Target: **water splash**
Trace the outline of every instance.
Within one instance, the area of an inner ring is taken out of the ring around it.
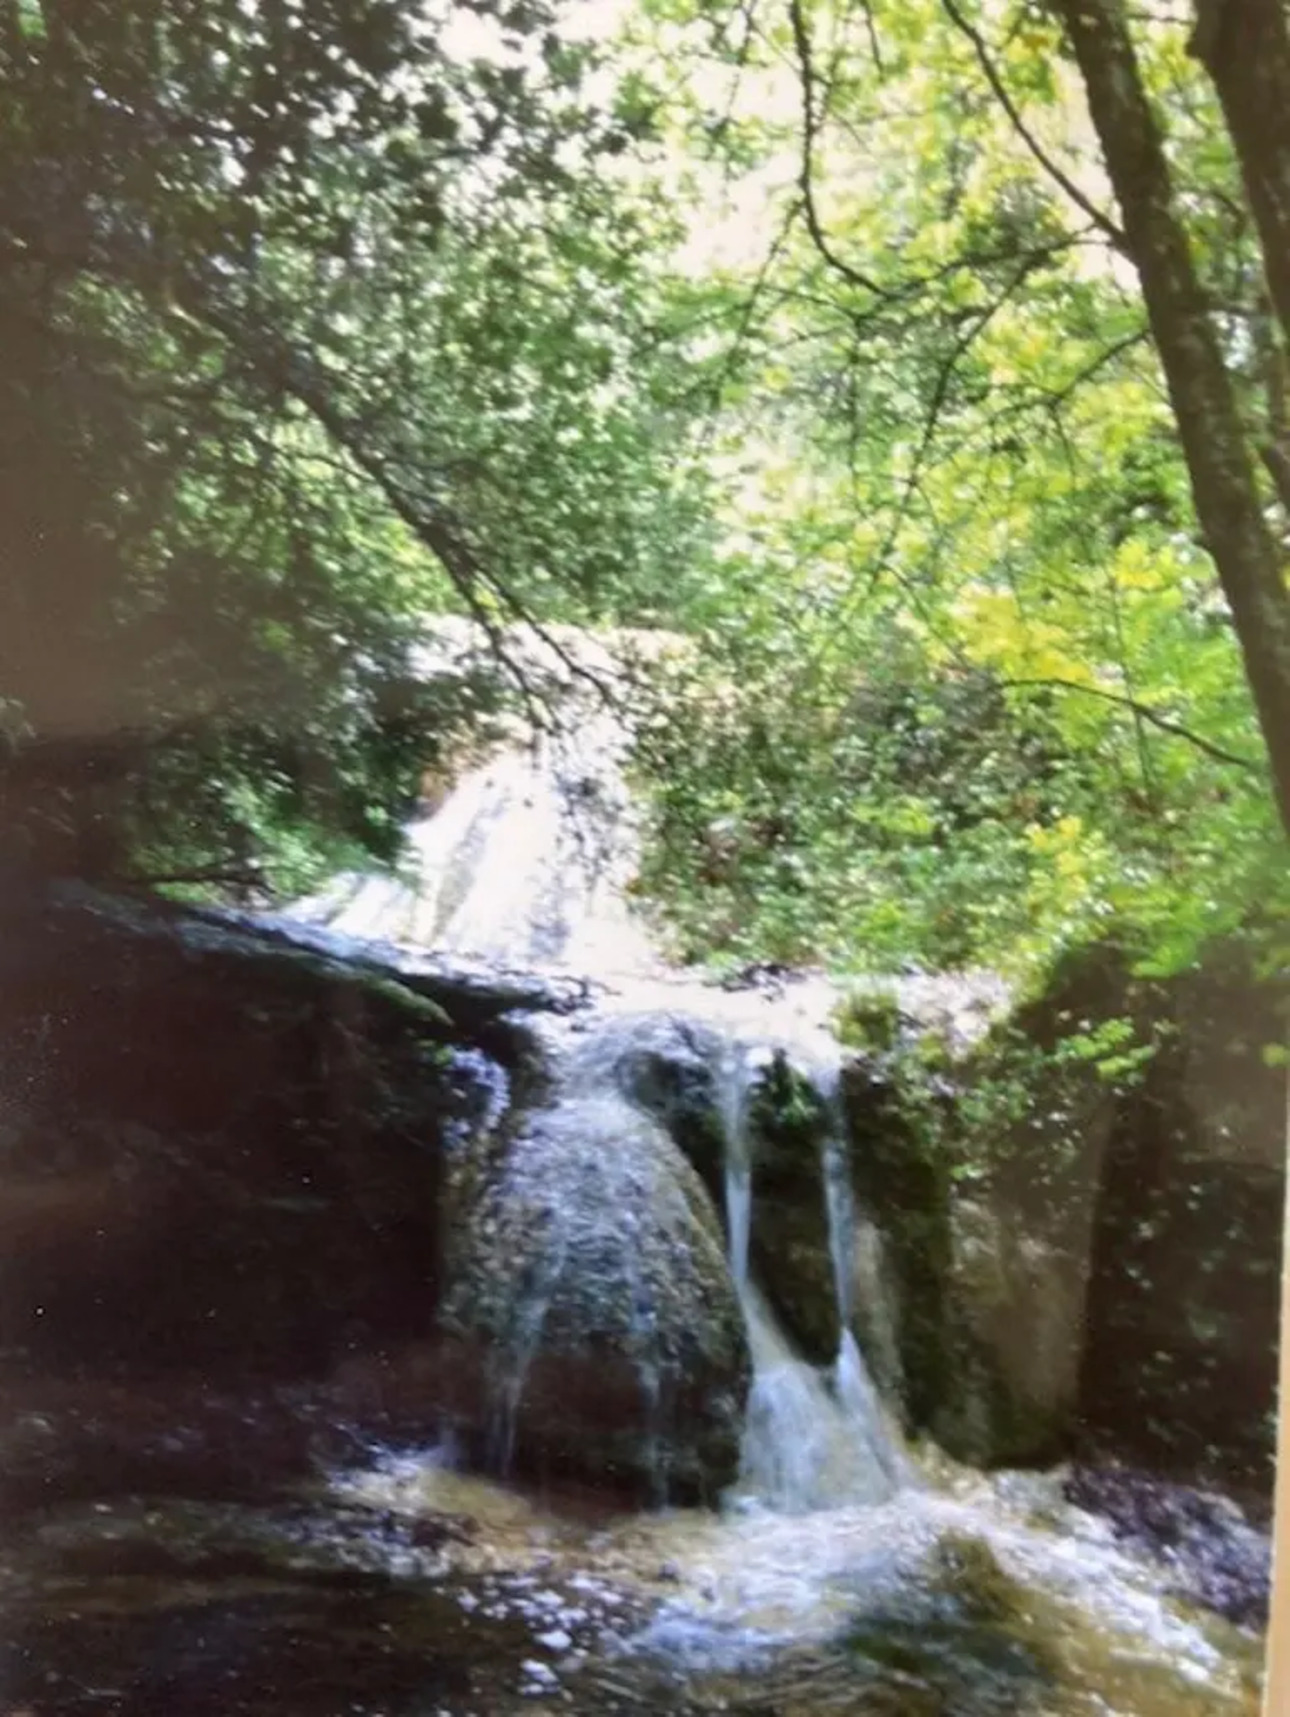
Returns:
[[[497,1346],[491,1351],[489,1368],[490,1424],[488,1441],[489,1464],[504,1477],[512,1475],[524,1391],[557,1290],[565,1272],[567,1257],[567,1236],[556,1222],[550,1238],[538,1251],[533,1264],[513,1296],[507,1325]]]
[[[852,1274],[847,1261],[854,1204],[847,1175],[835,1053],[825,1054],[815,1045],[815,1063],[798,1069],[813,1084],[828,1122],[820,1152],[841,1340],[833,1375],[824,1374],[796,1353],[750,1273],[750,1248],[754,1206],[757,1146],[753,1099],[756,1085],[785,1047],[728,1040],[718,1063],[720,1086],[719,1111],[724,1137],[724,1180],[730,1264],[745,1319],[754,1376],[746,1410],[738,1494],[744,1502],[799,1514],[848,1503],[886,1501],[907,1479],[907,1466],[852,1331]]]
[[[875,1504],[889,1500],[902,1483],[902,1468],[857,1346],[845,1335],[851,1356],[847,1373],[854,1383],[844,1394],[833,1377],[797,1356],[756,1287],[749,1285],[743,1302],[753,1362],[753,1381],[747,1406],[736,1499],[743,1504],[788,1514],[803,1514],[855,1504]]]
[[[596,1104],[621,1127],[644,1111],[671,1126],[667,1101],[648,1103],[623,1068],[655,1056],[675,1071],[685,1059],[714,1084],[731,1276],[738,1290],[754,1365],[739,1483],[723,1516],[680,1510],[608,1524],[592,1538],[520,1505],[515,1494],[432,1462],[413,1462],[397,1484],[385,1473],[352,1480],[372,1504],[399,1509],[462,1507],[488,1524],[481,1566],[513,1554],[517,1568],[569,1558],[639,1588],[655,1619],[631,1644],[686,1673],[703,1663],[751,1664],[767,1646],[828,1641],[856,1619],[857,1604],[887,1590],[922,1591],[928,1550],[945,1531],[979,1535],[1028,1589],[1061,1597],[1107,1637],[1117,1663],[1142,1654],[1184,1665],[1199,1702],[1152,1705],[1152,1711],[1243,1711],[1202,1628],[1170,1611],[1161,1580],[1054,1499],[1020,1509],[999,1481],[965,1474],[919,1485],[890,1425],[869,1365],[886,1386],[898,1374],[895,1314],[877,1226],[854,1195],[838,1090],[836,1048],[823,1029],[838,993],[825,982],[787,986],[781,995],[719,992],[665,966],[629,905],[637,841],[624,772],[628,738],[617,721],[591,708],[560,735],[527,736],[463,775],[437,814],[412,825],[408,866],[400,878],[345,877],[299,910],[316,925],[478,959],[590,974],[603,984],[594,1023],[553,1027],[549,1047],[557,1104],[572,1126]],[[753,1278],[757,1159],[750,1101],[760,1059],[777,1047],[806,1070],[831,1121],[822,1138],[822,1180],[841,1343],[832,1369],[811,1367],[794,1351]],[[533,1237],[541,1257],[519,1284],[499,1353],[497,1435],[503,1460],[514,1450],[531,1356],[594,1222],[640,1198],[618,1160],[599,1152],[587,1165],[588,1201]],[[1001,985],[927,976],[874,982],[910,1014],[958,1040],[973,1034],[1004,998]],[[624,1337],[635,1356],[661,1467],[665,1464],[664,1380],[650,1341],[650,1300],[642,1282],[633,1289]],[[1096,1695],[1071,1710],[1106,1710],[1120,1683],[1099,1669]],[[839,1660],[847,1675],[840,1703],[853,1701],[854,1660]]]

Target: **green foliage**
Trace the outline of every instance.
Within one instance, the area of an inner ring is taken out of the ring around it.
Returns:
[[[1103,1012],[1076,1019],[1055,1013],[1051,996],[997,1020],[983,1040],[970,1048],[957,1047],[904,1014],[894,998],[862,991],[847,999],[835,1023],[841,1042],[866,1058],[900,1127],[903,1147],[950,1183],[984,1180],[1011,1163],[1023,1162],[1037,1187],[1050,1174],[1056,1187],[1079,1164],[1089,1107],[1100,1097],[1123,1098],[1140,1085],[1169,1028],[1149,1013]]]
[[[754,1136],[770,1150],[818,1154],[821,1143],[830,1129],[831,1119],[825,1110],[818,1092],[807,1075],[793,1066],[784,1051],[777,1051],[753,1086],[750,1108],[750,1121]]]
[[[1256,919],[1271,960],[1289,886],[1239,651],[1193,518],[1187,472],[1134,283],[1119,252],[1072,65],[1053,24],[1019,4],[968,28],[940,3],[722,8],[643,0],[611,44],[593,50],[548,0],[410,10],[394,0],[179,3],[28,0],[0,11],[0,334],[0,720],[5,844],[51,866],[111,875],[264,878],[286,890],[359,853],[391,858],[420,773],[490,713],[495,690],[425,685],[414,653],[429,613],[464,612],[495,637],[508,619],[669,625],[690,639],[642,711],[637,763],[653,812],[641,887],[664,905],[680,953],[734,965],[768,958],[855,968],[992,965],[1032,986],[1071,949],[1113,935],[1143,972],[1184,970],[1206,941]],[[1146,14],[1136,24],[1150,91],[1171,114],[1170,159],[1252,430],[1274,429],[1281,366],[1235,168],[1209,89],[1174,22]]]
[[[1056,792],[1093,792],[1084,760],[1062,753],[1054,730],[1010,725],[1001,693],[989,674],[952,674],[936,680],[907,652],[869,677],[854,669],[826,680],[785,662],[772,682],[744,677],[738,695],[699,677],[685,688],[668,687],[668,718],[645,729],[637,752],[653,802],[655,845],[646,863],[645,883],[675,898],[673,912],[689,949],[742,959],[827,960],[843,968],[887,969],[911,956],[945,968],[984,960],[1006,965],[1010,946],[1036,934],[1034,884],[1048,867],[1038,822]],[[1052,918],[1077,918],[1087,904],[1080,875],[1070,874],[1063,899],[1051,905]]]
[[[8,356],[0,391],[0,705],[8,751],[0,775],[9,856],[98,875],[264,878],[285,888],[356,848],[389,859],[422,770],[479,716],[481,687],[425,686],[414,654],[428,613],[452,606],[491,626],[520,612],[582,617],[649,598],[662,559],[701,528],[699,497],[682,456],[688,425],[665,357],[652,366],[638,353],[657,289],[639,257],[672,229],[661,200],[604,172],[631,132],[581,91],[590,58],[544,3],[414,11],[388,0],[151,5],[39,1],[0,13],[0,86],[7,118],[0,150],[0,326]]]
[[[653,5],[641,42],[669,55],[664,110],[707,202],[720,194],[701,159],[716,152],[746,219],[746,185],[760,191],[754,234],[697,264],[682,301],[717,402],[712,438],[731,476],[721,549],[702,600],[684,613],[703,645],[698,665],[641,744],[642,775],[653,784],[657,848],[644,883],[672,905],[680,949],[696,957],[822,959],[841,967],[989,963],[1031,985],[1069,949],[1114,933],[1144,969],[1163,974],[1191,966],[1204,942],[1257,915],[1266,931],[1287,908],[1282,842],[1232,624],[1195,527],[1187,472],[1133,277],[1119,253],[1076,77],[1052,24],[1017,6],[967,29],[941,4],[852,9],[806,0],[780,13],[754,6],[739,25],[688,4]],[[1229,311],[1226,340],[1254,425],[1275,411],[1278,365],[1234,162],[1207,85],[1176,22],[1146,14],[1140,22],[1145,76],[1171,118],[1170,150],[1208,286]]]

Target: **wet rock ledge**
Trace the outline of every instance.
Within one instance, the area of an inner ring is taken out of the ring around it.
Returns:
[[[0,1035],[5,1103],[0,1118],[0,1376],[7,1405],[0,1443],[69,1483],[79,1437],[90,1461],[129,1461],[129,1423],[105,1433],[102,1413],[66,1411],[67,1401],[146,1402],[147,1438],[182,1466],[186,1402],[274,1402],[298,1430],[273,1436],[275,1447],[307,1459],[321,1437],[376,1432],[426,1440],[450,1430],[485,1459],[496,1430],[495,1350],[462,1339],[460,1331],[488,1327],[454,1289],[452,1329],[440,1318],[452,1274],[470,1283],[460,1235],[472,1227],[466,1203],[502,1180],[527,1107],[545,1100],[533,1016],[579,1007],[582,991],[518,974],[456,973],[439,963],[308,931],[59,885],[9,889],[0,900]],[[509,1442],[517,1466],[561,1468],[644,1493],[657,1484],[646,1408],[625,1379],[605,1470],[604,1330],[570,1329]],[[684,1369],[668,1399],[669,1481],[675,1493],[710,1494],[733,1477],[743,1355],[723,1347],[716,1376],[710,1342],[674,1341]],[[63,1460],[49,1463],[40,1424],[72,1427]],[[708,1215],[698,1210],[675,1244],[707,1246]],[[559,1405],[558,1427],[540,1424],[543,1395]]]

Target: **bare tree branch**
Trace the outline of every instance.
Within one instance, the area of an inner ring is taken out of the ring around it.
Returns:
[[[1069,400],[1079,388],[1092,379],[1119,356],[1150,340],[1150,331],[1145,322],[1107,347],[1072,377],[1059,389],[1047,395],[1044,403],[1051,409],[1056,409]]]
[[[874,66],[880,78],[887,74],[877,30],[871,0],[862,0],[861,7]]]
[[[1129,256],[1126,236],[1120,227],[1104,212],[1097,207],[1045,149],[1026,122],[1001,77],[983,36],[961,11],[955,0],[942,0],[943,8],[955,26],[970,42],[987,81],[1017,134],[1041,167],[1115,247],[1122,254]]]
[[[1257,758],[1231,751],[1162,714],[1154,708],[1132,697],[1078,681],[1057,677],[1009,678],[1001,682],[1009,689],[1047,689],[1069,691],[1085,695],[1125,708],[1135,716],[1160,730],[1187,741],[1214,760],[1250,771],[1263,772],[1264,766]]]
[[[814,162],[820,115],[817,106],[817,79],[810,36],[800,0],[789,0],[789,12],[798,66],[802,97],[802,146],[798,178],[808,230],[817,252],[828,265],[850,284],[880,298],[888,296],[877,282],[845,261],[834,249],[820,219],[814,191]]]

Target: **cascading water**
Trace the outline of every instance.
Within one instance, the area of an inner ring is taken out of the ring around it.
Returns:
[[[722,1056],[719,1071],[720,1106],[724,1148],[724,1186],[730,1266],[741,1301],[747,1302],[750,1289],[748,1273],[752,1214],[752,1167],[747,1112],[749,1089],[747,1057],[732,1043]]]
[[[750,1273],[755,1146],[749,1098],[779,1039],[777,1009],[765,998],[745,998],[753,1017],[739,1020],[738,999],[685,980],[662,964],[628,904],[627,885],[636,863],[637,841],[624,765],[629,739],[619,716],[569,683],[566,664],[538,649],[540,665],[559,680],[565,718],[553,731],[529,735],[465,773],[434,815],[413,823],[402,876],[344,876],[295,911],[335,932],[433,948],[438,953],[517,966],[576,972],[614,986],[617,1008],[603,1029],[580,1020],[576,1052],[570,1053],[558,1029],[547,1034],[554,1077],[549,1113],[566,1114],[572,1104],[619,1105],[619,1127],[632,1128],[615,1072],[615,1052],[631,1005],[663,1006],[672,1019],[689,1019],[708,1044],[724,1158],[724,1197],[729,1261],[754,1367],[743,1441],[740,1495],[777,1508],[800,1511],[844,1500],[876,1500],[891,1494],[904,1469],[855,1338],[851,1273],[842,1260],[852,1243],[854,1209],[838,1178],[846,1174],[836,1090],[821,1093],[835,1121],[823,1151],[842,1349],[830,1376],[798,1356]],[[560,1282],[570,1268],[570,1225],[585,1218],[553,1193],[541,1205],[547,1238],[515,1286],[506,1329],[493,1355],[494,1456],[504,1471],[509,1467],[531,1362]],[[643,1339],[635,1356],[643,1398],[658,1399],[659,1358]],[[828,1045],[814,1059],[832,1072],[837,1054]]]
[[[881,1400],[854,1334],[861,1310],[876,1369],[891,1393],[899,1393],[901,1374],[895,1306],[885,1266],[881,1233],[870,1214],[860,1206],[850,1177],[845,1113],[840,1091],[840,1072],[835,1058],[818,1078],[817,1089],[828,1124],[823,1143],[822,1164],[828,1221],[830,1253],[842,1336],[835,1371],[837,1391],[857,1423],[869,1425],[882,1420]],[[909,1482],[913,1470],[895,1454],[894,1439],[875,1441],[875,1458],[885,1457],[893,1481]]]
[[[663,1255],[626,1269],[625,1309],[615,1336],[654,1455],[661,1502],[669,1484],[671,1357],[657,1337],[661,1287],[690,1268],[686,1192],[644,1173],[629,1150],[676,1130],[674,1090],[651,1081],[654,1062],[687,1069],[720,1138],[707,1192],[724,1207],[726,1258],[753,1365],[732,1507],[721,1515],[686,1510],[628,1522],[582,1544],[575,1554],[629,1584],[644,1575],[651,1621],[628,1643],[691,1676],[761,1661],[769,1641],[806,1651],[855,1621],[858,1603],[925,1588],[929,1555],[943,1533],[972,1536],[1026,1589],[1065,1602],[1106,1645],[1109,1660],[1184,1664],[1155,1713],[1244,1711],[1205,1632],[1171,1614],[1154,1581],[1054,1502],[1055,1488],[1040,1497],[1046,1525],[986,1479],[959,1477],[955,1494],[919,1479],[893,1430],[868,1365],[887,1387],[899,1383],[896,1326],[876,1225],[855,1198],[838,1086],[838,1053],[825,1028],[833,992],[803,983],[781,997],[717,991],[666,967],[627,904],[636,854],[621,725],[600,706],[571,713],[560,734],[528,739],[464,774],[436,814],[414,824],[401,878],[345,877],[299,908],[299,916],[339,932],[432,948],[439,954],[590,977],[597,985],[596,1009],[537,1026],[548,1076],[539,1111],[526,1117],[509,1164],[524,1230],[512,1242],[517,1262],[493,1308],[493,1458],[504,1470],[522,1429],[540,1347],[594,1290],[598,1266],[632,1241],[638,1211],[675,1201]],[[776,1053],[804,1071],[822,1111],[820,1185],[840,1343],[832,1366],[809,1364],[790,1338],[758,1276],[759,1150],[754,1094]],[[536,1532],[546,1570],[565,1528],[531,1520],[513,1551],[501,1548],[518,1501],[431,1461],[360,1475],[350,1490],[397,1510],[502,1511],[488,1566],[527,1568]],[[824,1657],[819,1662],[841,1679],[817,1701],[789,1699],[775,1709],[853,1711],[853,1658]],[[1089,1702],[1041,1707],[1061,1714],[1113,1709],[1098,1693]],[[947,1625],[942,1599],[917,1612],[932,1629]],[[516,1577],[530,1591],[553,1577],[541,1569]],[[1217,1704],[1191,1703],[1190,1686],[1212,1687]],[[623,1707],[622,1682],[608,1677],[614,1707]],[[998,1712],[991,1702],[934,1708]],[[664,1568],[672,1597],[652,1587]],[[548,1173],[562,1151],[566,1178]],[[671,1696],[649,1709],[680,1709]],[[1114,1710],[1146,1709],[1118,1698]]]
[[[439,954],[521,969],[556,969],[585,976],[657,970],[659,964],[628,904],[627,885],[636,868],[637,842],[632,802],[624,770],[629,741],[623,722],[599,697],[573,681],[565,657],[533,642],[526,667],[533,683],[550,683],[553,709],[549,726],[524,728],[491,757],[464,772],[433,813],[417,817],[407,829],[407,850],[398,874],[347,873],[293,908],[293,915],[343,934],[432,949]],[[589,670],[600,684],[613,672],[609,658],[597,650]]]
[[[826,1377],[794,1351],[749,1271],[756,1145],[750,1098],[755,1081],[770,1059],[766,1045],[729,1044],[721,1061],[725,1191],[731,1267],[745,1319],[754,1370],[742,1447],[740,1491],[746,1499],[795,1514],[849,1502],[884,1502],[904,1480],[905,1466],[852,1330],[851,1273],[845,1262],[851,1201],[833,1187],[844,1155],[838,1133],[840,1107],[820,1097],[831,1122],[821,1151],[841,1339],[832,1377]]]

